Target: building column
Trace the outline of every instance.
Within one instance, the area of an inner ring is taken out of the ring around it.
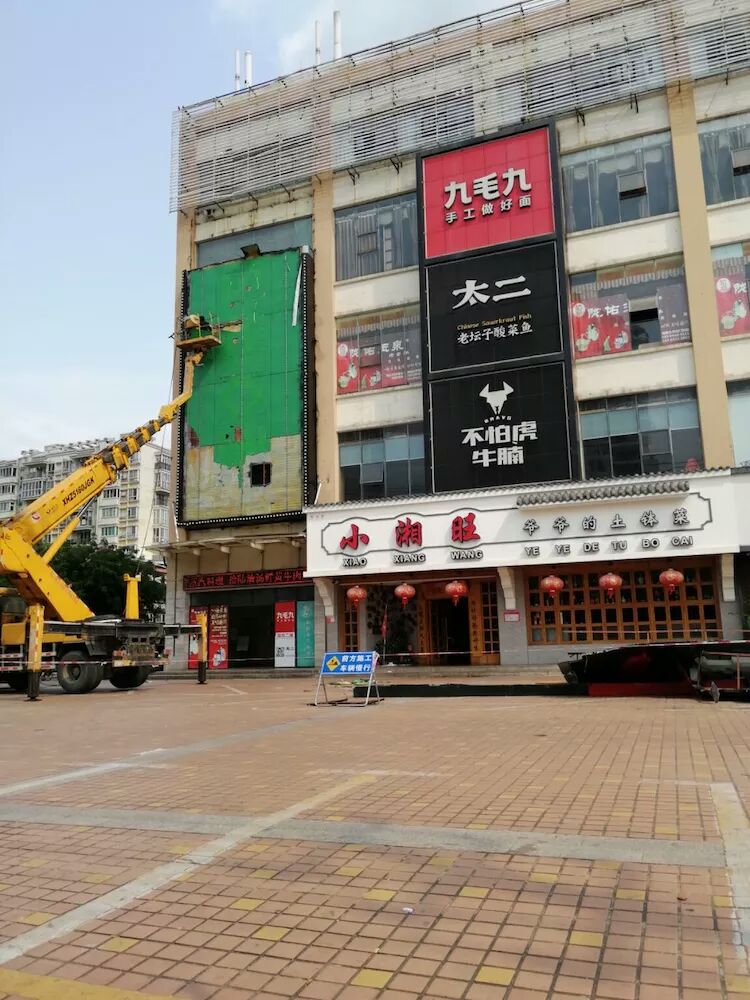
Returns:
[[[313,240],[315,264],[315,358],[317,413],[316,424],[318,480],[320,484],[318,503],[329,503],[339,501],[339,469],[336,424],[336,334],[334,314],[335,248],[333,197],[333,175],[329,172],[317,175],[313,180]]]
[[[692,84],[681,83],[667,89],[676,183],[680,213],[687,292],[696,376],[696,385],[705,463],[706,468],[729,466],[733,464],[731,433],[718,313],[716,305],[707,212]]]

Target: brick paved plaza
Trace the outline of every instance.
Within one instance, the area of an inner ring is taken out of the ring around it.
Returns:
[[[704,1000],[750,996],[750,825],[744,807],[750,796],[750,708],[739,704],[663,700],[512,698],[395,699],[370,708],[310,708],[312,679],[246,681],[212,676],[205,689],[188,682],[153,682],[130,695],[103,687],[85,698],[48,693],[38,705],[5,691],[0,697],[2,744],[0,903],[0,997],[46,1000],[125,1000],[172,996],[203,1000],[241,1000],[248,997],[393,998]]]

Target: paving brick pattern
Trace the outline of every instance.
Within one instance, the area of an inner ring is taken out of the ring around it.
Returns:
[[[175,996],[203,1000],[285,997],[413,1000],[417,997],[525,1000],[739,1000],[750,995],[750,964],[730,869],[637,863],[614,860],[579,860],[553,850],[555,834],[637,838],[723,845],[727,836],[712,788],[731,784],[747,802],[750,731],[746,706],[683,701],[490,699],[400,701],[366,709],[307,709],[312,683],[228,680],[235,692],[213,678],[206,690],[179,682],[149,686],[131,697],[103,688],[86,698],[50,697],[31,707],[16,696],[2,696],[4,785],[63,774],[71,780],[0,795],[0,805],[48,804],[79,809],[81,825],[0,822],[0,948],[66,913],[74,923],[0,967],[0,998],[114,1000]],[[266,832],[244,834],[205,864],[199,856],[214,835],[157,831],[136,823],[115,830],[98,826],[97,809],[156,810],[190,816],[263,817],[327,792],[335,797],[299,814],[334,824],[362,820],[371,832],[382,824],[538,832],[551,837],[548,856],[281,839]],[[186,871],[107,914],[75,924],[77,908],[180,858]],[[147,749],[149,763],[75,777],[76,769],[137,759]],[[351,778],[368,772],[369,780],[353,787]],[[218,745],[190,750],[205,739]]]

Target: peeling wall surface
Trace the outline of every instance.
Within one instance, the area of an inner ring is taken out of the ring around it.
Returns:
[[[295,249],[193,270],[189,275],[189,312],[201,314],[212,327],[220,327],[221,345],[210,351],[196,372],[194,393],[186,408],[182,461],[182,520],[186,522],[268,516],[299,511],[303,504],[302,430],[303,426],[303,341],[305,330],[302,290],[302,255]]]

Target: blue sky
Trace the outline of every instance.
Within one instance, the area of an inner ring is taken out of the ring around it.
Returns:
[[[269,5],[253,0],[132,0],[125,4],[95,0],[0,0],[0,92],[3,96],[3,130],[0,161],[0,292],[2,299],[0,374],[0,459],[49,443],[119,435],[155,415],[170,391],[175,218],[168,210],[170,128],[172,109],[233,89],[234,48],[253,50],[255,83],[312,63],[313,21],[322,20],[323,59],[331,56],[331,19],[334,6],[342,10],[344,53],[477,12],[481,0],[421,0],[407,7],[399,0],[381,0],[369,9],[359,0],[285,0]]]

